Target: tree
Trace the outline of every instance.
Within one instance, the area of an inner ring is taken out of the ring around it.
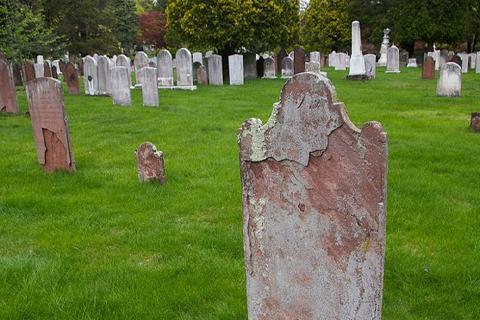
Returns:
[[[166,22],[165,15],[161,12],[151,12],[139,15],[139,39],[138,39],[141,44],[150,45],[154,46],[156,48],[162,48],[166,47],[165,37],[166,29]]]
[[[120,43],[120,45],[124,52],[128,55],[131,53],[134,48],[137,37],[138,25],[138,17],[136,14],[136,5],[134,0],[114,0],[113,10],[113,14],[115,18],[115,34],[117,39]]]
[[[260,52],[266,50],[271,50],[279,46],[291,46],[297,41],[299,12],[299,1],[277,0],[250,0],[246,1],[230,0],[207,1],[195,0],[169,0],[167,8],[167,40],[179,46],[184,46],[199,49],[214,49],[222,55],[227,55],[245,49],[255,52]]]
[[[351,20],[348,11],[349,0],[312,0],[302,16],[301,29],[300,35],[303,43],[307,49],[314,50],[320,50],[324,51],[345,49],[349,47],[351,39]]]

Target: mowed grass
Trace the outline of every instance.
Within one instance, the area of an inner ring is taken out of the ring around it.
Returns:
[[[195,92],[160,91],[160,108],[142,108],[140,91],[133,91],[133,107],[115,107],[109,97],[64,96],[77,172],[46,174],[39,170],[29,117],[0,115],[0,319],[246,319],[245,281],[243,255],[241,193],[236,132],[244,120],[256,116],[266,121],[283,85],[284,80],[257,80],[240,87],[201,87]],[[389,135],[388,216],[383,313],[383,319],[478,319],[480,315],[480,135],[468,130],[470,112],[480,111],[480,76],[473,73],[464,76],[462,97],[457,99],[435,97],[436,80],[420,80],[420,69],[403,69],[401,74],[385,74],[379,69],[376,80],[369,82],[345,81],[346,72],[328,71],[341,101],[345,102],[352,121],[360,127],[369,120],[381,121]],[[163,186],[138,183],[133,151],[144,141],[151,141],[165,153],[167,184]],[[25,93],[18,91],[22,113],[27,110]]]

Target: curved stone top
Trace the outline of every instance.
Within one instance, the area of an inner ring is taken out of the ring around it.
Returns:
[[[310,154],[316,152],[323,153],[328,145],[328,137],[335,130],[345,124],[350,128],[353,133],[360,133],[360,130],[351,123],[342,103],[337,103],[335,90],[329,79],[319,74],[306,72],[296,75],[287,82],[281,92],[280,101],[274,105],[273,111],[268,121],[264,125],[260,119],[248,119],[240,129],[237,136],[241,152],[241,161],[259,162],[272,157],[277,161],[290,160],[308,166]],[[372,123],[381,133],[385,134],[380,124]]]

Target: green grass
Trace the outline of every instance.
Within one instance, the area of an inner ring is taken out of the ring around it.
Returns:
[[[243,260],[241,195],[236,131],[243,121],[252,117],[267,119],[282,87],[283,80],[258,80],[241,87],[200,87],[196,92],[160,91],[161,107],[154,109],[141,107],[141,92],[134,91],[132,108],[113,106],[110,97],[65,96],[77,173],[72,175],[64,173],[46,174],[41,171],[37,162],[30,121],[26,116],[0,116],[0,319],[246,319],[245,277]],[[370,120],[379,120],[389,134],[388,226],[383,309],[384,319],[478,319],[480,315],[480,135],[468,131],[470,112],[480,111],[480,76],[473,73],[464,76],[462,99],[440,98],[435,96],[436,81],[420,80],[420,69],[403,69],[401,74],[384,74],[380,69],[376,80],[366,83],[345,81],[346,72],[328,71],[340,98],[346,105],[353,122],[359,126]],[[163,186],[138,183],[133,150],[144,141],[151,141],[165,153],[167,184]],[[18,92],[22,112],[27,110],[25,92]]]

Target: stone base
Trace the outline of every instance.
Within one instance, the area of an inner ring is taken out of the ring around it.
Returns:
[[[169,90],[186,90],[190,91],[197,90],[197,86],[158,86],[158,89]]]
[[[398,71],[387,71],[384,73],[391,73],[396,74],[400,73],[399,69]]]
[[[336,66],[334,70],[337,71],[345,71],[348,69],[346,68],[338,68]]]
[[[281,76],[281,79],[290,79],[293,77],[291,76]]]
[[[264,77],[266,76],[262,77],[262,79],[277,79],[276,75],[275,77]]]
[[[348,75],[347,78],[347,80],[360,81],[367,81],[372,79],[372,77],[365,75]]]

